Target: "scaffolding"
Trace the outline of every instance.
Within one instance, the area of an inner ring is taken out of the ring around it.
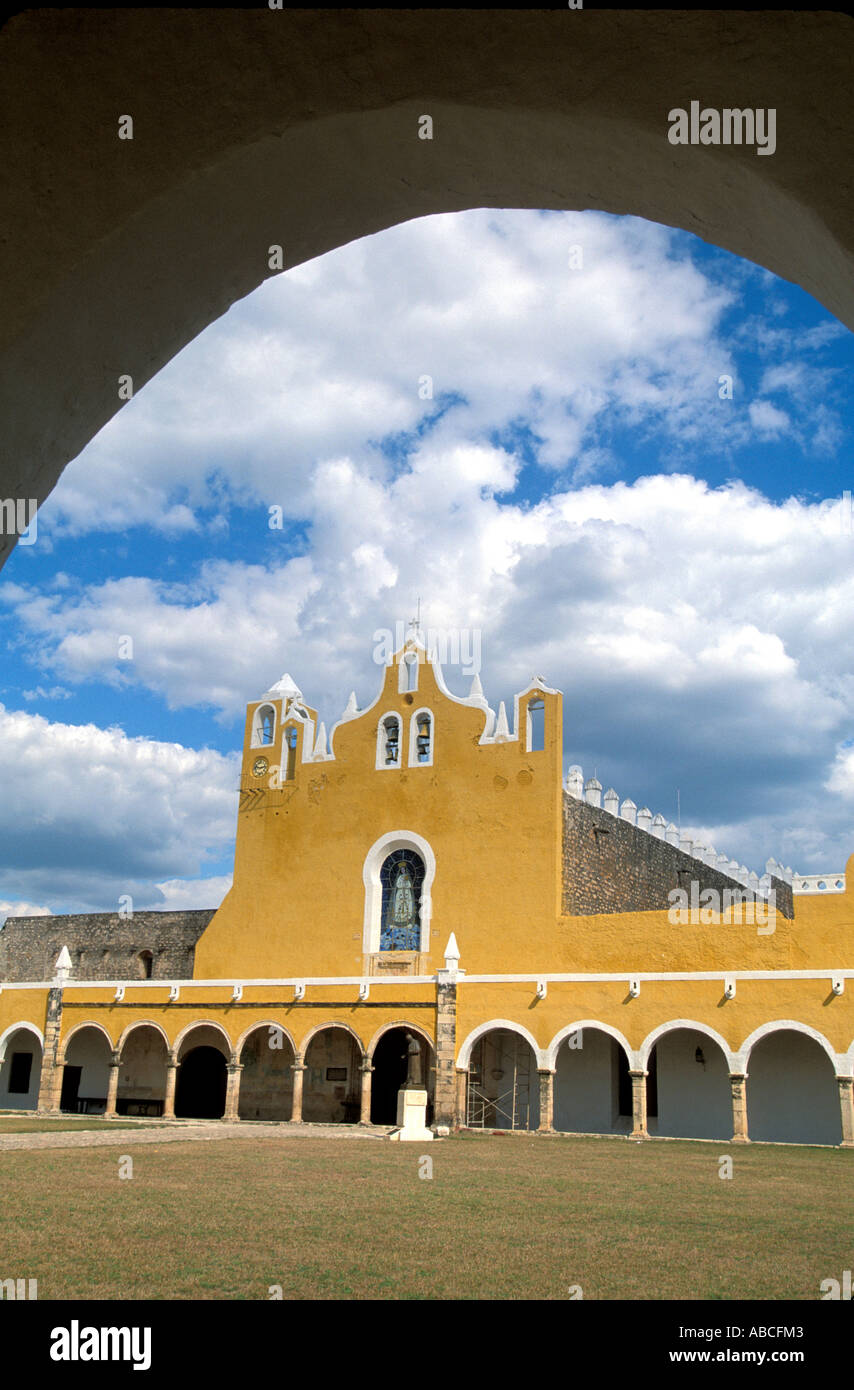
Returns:
[[[508,1030],[495,1030],[478,1040],[472,1055],[467,1090],[466,1125],[471,1128],[527,1130],[531,1128],[532,1095],[532,1079],[538,1088],[539,1077],[532,1065],[532,1051],[526,1041]]]

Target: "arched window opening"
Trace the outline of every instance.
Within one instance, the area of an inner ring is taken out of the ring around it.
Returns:
[[[432,748],[433,728],[431,716],[424,711],[415,716],[416,731],[415,744],[415,760],[421,764],[429,764],[432,760]]]
[[[400,722],[397,716],[389,715],[382,721],[381,731],[380,763],[384,766],[400,766]]]
[[[536,698],[529,701],[527,708],[527,728],[528,732],[527,745],[527,751],[543,751],[545,747],[545,707],[542,698]]]
[[[285,771],[285,780],[289,781],[295,779],[296,757],[296,753],[298,736],[297,729],[290,725],[285,731],[284,741],[286,754]]]
[[[257,709],[254,717],[252,742],[252,746],[262,746],[272,744],[274,740],[275,722],[275,711],[272,705],[264,705]]]
[[[414,951],[419,949],[421,894],[425,869],[422,859],[412,850],[400,849],[388,856],[381,869],[382,902],[380,936],[380,950]]]
[[[405,688],[407,692],[412,692],[417,691],[418,685],[418,671],[419,663],[417,653],[411,652],[404,657],[406,669],[406,681]]]
[[[138,959],[141,979],[151,979],[153,975],[153,953],[147,949],[139,952]]]

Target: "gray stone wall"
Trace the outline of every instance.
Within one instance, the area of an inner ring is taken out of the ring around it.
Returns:
[[[46,981],[53,978],[55,964],[63,945],[68,947],[72,960],[72,980],[131,980],[145,978],[145,969],[139,953],[152,952],[152,979],[190,979],[193,974],[195,946],[217,909],[175,912],[138,911],[129,919],[114,913],[79,914],[60,916],[9,917],[0,931],[0,982]]]
[[[563,799],[563,911],[571,915],[629,912],[669,908],[668,893],[676,887],[690,892],[691,881],[698,881],[700,892],[709,887],[720,892],[736,889],[750,895],[743,885],[646,831],[564,792]],[[772,877],[778,911],[789,920],[794,917],[791,885]]]

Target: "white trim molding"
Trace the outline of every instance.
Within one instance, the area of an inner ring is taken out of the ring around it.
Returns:
[[[10,1024],[0,1036],[0,1066],[5,1061],[6,1049],[9,1038],[18,1031],[25,1031],[34,1035],[38,1042],[43,1052],[44,1048],[44,1037],[42,1031],[35,1025],[27,1021]]]
[[[819,1044],[838,1071],[840,1062],[845,1060],[845,1054],[836,1054],[825,1036],[811,1027],[798,1021],[789,1019],[781,1019],[767,1022],[756,1028],[743,1042],[737,1053],[738,1067],[733,1069],[746,1074],[751,1053],[756,1043],[775,1032],[794,1031],[804,1034]]]
[[[622,1049],[628,1061],[630,1068],[636,1066],[636,1055],[623,1034],[614,1027],[593,1019],[582,1019],[570,1025],[562,1027],[545,1050],[546,1066],[553,1071],[556,1067],[558,1054],[562,1045],[570,1035],[595,1030],[606,1034],[615,1040]]]
[[[537,1062],[538,1069],[551,1069],[551,1064],[548,1058],[548,1049],[541,1049],[532,1034],[519,1023],[504,1019],[493,1019],[478,1026],[469,1033],[459,1050],[456,1065],[458,1069],[468,1069],[472,1050],[476,1042],[483,1036],[492,1031],[505,1030],[521,1036],[531,1047]]]

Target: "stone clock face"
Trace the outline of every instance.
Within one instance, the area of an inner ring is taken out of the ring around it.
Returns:
[[[263,757],[258,757],[253,764],[253,773],[257,776],[261,776],[267,772],[269,765],[267,759]]]

